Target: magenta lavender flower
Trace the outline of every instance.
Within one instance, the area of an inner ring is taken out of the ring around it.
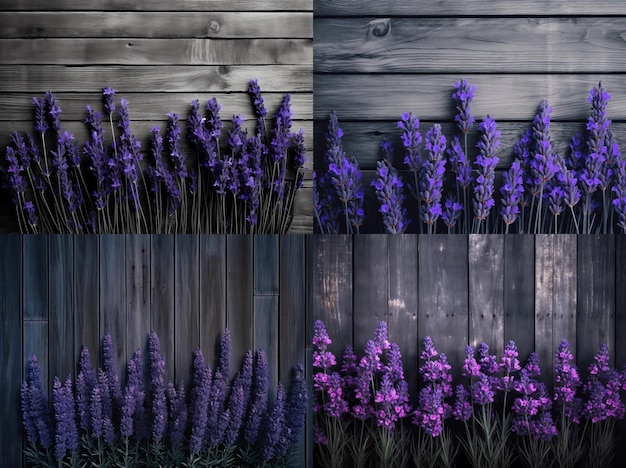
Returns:
[[[425,432],[433,437],[439,436],[443,429],[444,411],[443,400],[443,396],[440,388],[425,387],[420,391],[418,408],[414,413],[413,423],[420,426]]]
[[[518,357],[517,347],[513,341],[509,341],[504,350],[500,365],[504,373],[501,382],[501,386],[503,390],[508,391],[512,390],[513,386],[514,378],[512,374],[520,370],[521,368]]]

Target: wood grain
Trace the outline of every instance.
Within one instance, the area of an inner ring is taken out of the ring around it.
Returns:
[[[166,378],[177,383],[174,377],[175,361],[175,347],[174,334],[175,318],[174,313],[175,301],[174,278],[173,272],[175,271],[174,248],[175,237],[171,235],[154,235],[151,241],[151,277],[150,281],[152,310],[151,317],[151,330],[155,331],[159,337],[161,353],[166,357]]]
[[[48,236],[43,235],[41,236],[27,236],[23,238],[23,269],[24,283],[28,285],[28,289],[23,291],[23,314],[24,320],[48,320],[48,278],[47,274],[48,256]]]
[[[267,65],[283,65],[312,63],[312,39],[146,39],[142,38],[126,39],[113,38],[109,39],[93,38],[54,39],[0,39],[0,62],[8,64],[91,65],[95,64],[126,65]]]
[[[315,74],[314,88],[315,98],[314,115],[316,119],[327,119],[331,110],[336,109],[340,120],[384,120],[397,121],[402,112],[411,111],[422,120],[437,121],[451,121],[455,113],[454,102],[451,98],[455,84],[461,77],[478,88],[470,105],[472,114],[480,121],[488,114],[497,121],[504,120],[521,120],[531,122],[542,99],[547,99],[553,108],[552,118],[556,120],[570,120],[583,121],[588,117],[590,108],[586,100],[590,89],[602,81],[602,86],[613,96],[607,107],[607,117],[616,120],[624,120],[626,116],[626,88],[623,76],[599,73],[553,74],[543,73],[518,75],[490,73],[475,75],[464,70],[451,75],[441,74],[413,75],[377,74],[373,75],[337,74]]]
[[[254,249],[253,270],[253,279],[254,283],[253,290],[255,296],[270,295],[277,295],[279,290],[279,261],[278,254],[279,240],[277,236],[273,235],[257,235],[253,237]]]
[[[3,92],[20,93],[42,93],[48,90],[59,92],[93,92],[107,86],[117,89],[119,93],[134,92],[246,92],[250,79],[257,79],[263,93],[280,92],[304,92],[313,90],[312,64],[306,63],[286,66],[278,65],[251,66],[245,65],[119,65],[105,66],[88,64],[79,68],[62,65],[0,65],[0,88]]]
[[[147,341],[151,325],[151,268],[150,262],[151,258],[151,240],[149,235],[127,235],[125,240],[126,262],[126,287],[128,314],[126,340],[128,349],[133,350],[139,347],[147,350]]]
[[[615,343],[616,367],[620,368],[626,364],[626,288],[622,287],[626,284],[626,250],[626,236],[617,235],[615,241],[615,270],[616,276],[615,280],[616,288],[616,297],[615,312],[616,322]]]
[[[99,238],[94,235],[75,235],[73,239],[73,265],[75,278],[74,293],[74,310],[79,311],[75,316],[74,332],[75,338],[75,351],[74,356],[79,357],[83,344],[89,350],[93,366],[97,366],[100,361],[100,345],[104,332],[101,333],[99,317],[100,305],[99,256]],[[103,297],[103,301],[108,299],[108,295]]]
[[[535,351],[539,356],[542,373],[547,384],[552,384],[553,368],[553,356],[557,345],[554,341],[553,333],[555,264],[554,245],[556,235],[535,235],[535,242]]]
[[[0,9],[10,11],[33,10],[47,10],[58,11],[71,10],[108,11],[112,10],[125,11],[172,11],[172,3],[161,0],[148,0],[138,3],[132,0],[94,0],[86,3],[81,0],[59,0],[52,3],[42,0],[20,0],[14,1],[0,0]],[[186,0],[183,4],[177,5],[179,10],[184,11],[281,11],[289,10],[294,11],[312,11],[312,0],[290,0],[287,6],[283,0],[240,0],[229,2],[221,0]]]
[[[570,343],[576,343],[577,325],[576,315],[577,303],[577,235],[558,235],[553,237],[554,272],[553,285],[554,290],[553,301],[553,355],[561,340],[566,339]],[[572,353],[576,352],[575,347],[571,347]]]
[[[270,401],[274,401],[278,379],[279,336],[278,334],[279,326],[279,301],[277,295],[255,295],[253,298],[253,343],[252,349],[257,350],[262,349],[266,354],[268,363],[270,392]]]
[[[495,2],[488,0],[474,0],[467,2],[460,2],[456,0],[437,0],[413,2],[396,2],[384,3],[373,0],[315,0],[314,5],[314,16],[343,16],[348,12],[356,12],[360,15],[405,16],[441,16],[445,15],[455,16],[459,15],[480,16],[520,15],[524,16],[545,15],[595,15],[599,12],[609,15],[624,15],[623,4],[618,0],[601,0],[590,3],[583,0],[553,0],[546,2],[539,0],[526,0],[522,2],[515,0],[502,0]]]
[[[313,33],[312,28],[312,14],[305,12],[209,12],[204,13],[192,12],[169,12],[163,13],[141,12],[41,12],[0,12],[0,24],[4,25],[0,34],[0,38],[95,38],[210,38],[311,38]]]
[[[445,235],[421,235],[418,242],[419,254],[418,343],[420,353],[423,348],[423,340],[426,335],[431,337],[438,351],[446,353],[454,376],[458,379],[465,355],[464,347],[469,341],[469,318],[468,313],[470,300],[468,259],[469,251],[469,240],[467,236]],[[418,368],[419,363],[408,366],[408,370]]]
[[[546,72],[583,72],[594,73],[626,71],[626,58],[623,54],[625,31],[623,18],[598,17],[588,18],[543,18],[531,17],[509,18],[424,18],[416,17],[389,18],[351,17],[343,18],[316,19],[314,27],[315,47],[314,65],[316,72],[351,73],[411,72],[415,73],[434,72],[463,73],[500,71],[510,73]]]

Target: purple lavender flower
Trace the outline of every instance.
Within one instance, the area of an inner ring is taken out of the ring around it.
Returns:
[[[33,99],[33,103],[35,106],[35,125],[34,127],[35,131],[43,135],[49,128],[46,118],[46,103],[45,99],[39,99],[35,97]]]
[[[413,423],[420,426],[425,432],[433,437],[440,435],[443,429],[444,412],[443,396],[440,388],[425,387],[420,391],[418,408],[414,413]]]
[[[468,377],[476,377],[480,376],[481,372],[481,367],[478,363],[475,358],[475,349],[470,345],[466,345],[465,348],[466,358],[464,362],[462,375]]]
[[[618,216],[617,225],[619,227],[626,233],[626,161],[621,161],[618,166],[617,170],[615,172],[615,183],[611,190],[614,192],[612,204]]]
[[[244,439],[247,444],[252,446],[256,443],[263,419],[267,410],[268,390],[268,365],[265,353],[261,348],[256,353],[253,375],[253,381],[251,389],[250,404],[244,429]]]
[[[109,383],[109,390],[115,407],[120,408],[122,399],[123,399],[121,387],[117,373],[115,369],[114,356],[114,352],[111,334],[108,332],[103,336],[102,347],[102,359],[103,369],[106,374],[108,385]]]
[[[116,91],[115,89],[109,87],[105,87],[102,91],[105,102],[104,106],[106,111],[111,116],[115,110],[115,104],[114,100]]]
[[[271,133],[270,150],[270,154],[274,162],[278,162],[282,164],[285,158],[287,149],[288,149],[291,143],[292,112],[291,111],[291,98],[289,94],[285,95],[277,112],[274,116],[275,126]]]
[[[449,193],[446,198],[444,205],[444,210],[441,217],[449,232],[453,229],[461,215],[463,211],[463,205],[457,201],[456,197],[453,193]]]
[[[134,407],[133,420],[134,435],[137,441],[141,441],[148,438],[150,434],[150,423],[148,420],[144,405],[145,396],[146,394],[143,381],[143,362],[141,349],[137,348],[128,364],[127,386],[133,390]]]
[[[208,420],[208,408],[210,395],[211,373],[210,367],[205,363],[203,353],[199,349],[194,352],[193,365],[193,376],[191,392],[191,398],[189,411],[191,418],[191,434],[189,444],[189,448],[192,454],[196,454],[203,450],[205,436]]]
[[[174,165],[174,169],[180,180],[184,180],[188,174],[184,157],[180,146],[181,130],[179,122],[179,114],[171,112],[168,115],[169,122],[167,135],[169,146],[169,152]]]
[[[205,433],[205,444],[210,449],[217,447],[223,440],[224,433],[226,428],[225,424],[222,424],[222,419],[224,415],[224,404],[226,396],[226,376],[222,375],[219,369],[215,373],[210,388],[210,392],[208,406],[207,429]]]
[[[96,439],[101,439],[103,435],[104,431],[103,425],[104,421],[103,409],[101,392],[99,386],[95,386],[92,391],[91,398],[90,408],[91,418],[91,435]]]
[[[380,204],[379,210],[381,214],[386,231],[392,234],[398,234],[404,232],[408,224],[406,209],[403,208],[404,196],[402,192],[403,183],[401,179],[397,174],[395,168],[385,161],[379,161],[377,164],[376,177],[372,182],[372,186],[374,186],[376,195]]]
[[[503,196],[502,201],[502,205],[500,209],[500,213],[508,231],[509,226],[517,221],[520,211],[519,204],[522,202],[524,194],[523,179],[523,171],[519,160],[515,160],[508,171],[503,174],[504,181],[500,190]]]
[[[271,411],[267,413],[264,423],[264,432],[260,435],[261,443],[261,451],[263,460],[268,461],[274,457],[277,453],[276,449],[281,437],[285,422],[285,390],[279,381],[277,388],[277,395]]]
[[[489,375],[493,375],[499,372],[499,366],[497,360],[497,356],[489,354],[489,346],[483,342],[478,345],[477,349],[479,356],[479,362],[481,370],[484,374]]]
[[[322,320],[316,320],[314,324],[314,333],[312,342],[315,349],[313,355],[313,367],[320,368],[324,370],[328,370],[337,363],[334,355],[331,351],[326,351],[327,348],[332,342],[326,330],[325,325]]]
[[[456,389],[456,395],[454,407],[452,414],[456,420],[461,421],[465,421],[469,420],[472,415],[472,406],[469,401],[469,393],[463,385],[458,385]]]
[[[224,377],[228,377],[231,372],[230,366],[231,358],[231,335],[230,331],[227,327],[222,334],[219,344],[219,360],[218,364],[217,369]]]
[[[250,391],[252,382],[253,364],[253,353],[249,350],[246,354],[241,370],[237,374],[233,383],[229,398],[228,409],[230,416],[229,420],[225,429],[224,438],[224,443],[226,447],[231,446],[237,443],[250,396]]]
[[[60,462],[68,453],[70,454],[79,448],[79,439],[76,425],[74,399],[72,388],[72,379],[68,376],[63,386],[57,376],[55,377],[53,387],[53,403],[55,419],[55,458]]]
[[[127,386],[124,396],[121,409],[120,430],[120,435],[122,439],[126,441],[130,439],[134,432],[134,414],[136,406],[136,397],[137,389],[131,386]]]
[[[474,198],[473,202],[474,212],[478,225],[475,231],[479,230],[481,221],[488,219],[491,209],[495,204],[493,197],[495,172],[495,168],[499,160],[496,154],[496,150],[500,143],[499,138],[501,132],[497,130],[496,121],[487,116],[480,126],[482,134],[477,146],[480,152],[476,160],[478,174],[474,188]]]
[[[186,402],[184,385],[181,380],[177,388],[170,382],[168,382],[167,392],[168,410],[169,415],[168,422],[168,433],[170,443],[175,446],[181,443],[186,432],[188,415]]]
[[[452,395],[452,385],[451,387],[452,377],[450,374],[451,367],[447,361],[446,355],[442,353],[438,353],[435,348],[431,338],[427,335],[424,339],[424,349],[420,355],[420,359],[425,361],[423,366],[419,370],[425,383],[430,384],[431,388],[439,387],[442,393],[442,398]]]
[[[307,388],[307,383],[304,377],[304,366],[299,363],[295,370],[295,377],[286,400],[285,409],[285,419],[280,438],[275,447],[275,452],[277,456],[286,456],[291,448],[298,442],[305,424],[305,417],[307,410],[308,397]]]
[[[151,407],[151,430],[152,440],[158,442],[165,438],[168,420],[166,396],[165,377],[165,358],[160,352],[160,345],[158,337],[154,331],[151,331],[149,339],[150,373],[150,397],[149,399]]]
[[[408,393],[408,384],[403,380],[396,380],[390,372],[385,372],[382,376],[379,383],[379,388],[375,391],[374,398],[375,407],[373,411],[377,425],[391,431],[394,429],[396,422],[409,414],[410,410],[408,403],[409,398]]]
[[[531,352],[529,356],[526,364],[524,367],[529,373],[530,377],[537,377],[541,375],[541,370],[539,364],[539,355],[535,352]]]
[[[429,232],[432,232],[437,220],[442,213],[441,203],[443,184],[443,179],[445,172],[445,161],[443,157],[446,145],[446,140],[441,131],[441,125],[435,124],[427,133],[425,146],[428,153],[427,159],[423,161],[422,168],[420,172],[419,193],[419,199],[422,206],[420,210],[421,218],[429,227]]]
[[[52,446],[52,423],[48,409],[48,401],[43,389],[41,378],[40,369],[35,355],[30,355],[28,363],[28,368],[27,379],[22,383],[21,390],[21,399],[22,419],[24,427],[26,431],[28,441],[34,445],[38,444],[47,449]]]
[[[583,387],[584,392],[589,397],[583,408],[583,414],[594,423],[610,418],[622,419],[624,417],[625,407],[620,398],[619,392],[623,386],[622,377],[620,373],[611,369],[609,365],[608,349],[606,344],[602,344],[599,351],[594,357],[594,361],[589,367],[589,380]]]
[[[473,384],[471,389],[472,393],[472,398],[475,403],[479,405],[485,405],[489,403],[493,403],[494,399],[494,395],[489,378],[486,374],[481,373],[480,378]]]
[[[44,99],[45,99],[47,113],[48,119],[50,126],[56,133],[60,133],[61,129],[60,119],[60,115],[62,111],[56,98],[51,91],[46,91]]]
[[[262,138],[265,133],[266,129],[265,124],[265,118],[267,114],[267,110],[264,103],[264,99],[262,96],[260,88],[257,80],[250,80],[248,92],[253,101],[253,104],[255,115],[257,118],[257,135]]]
[[[454,84],[456,91],[452,94],[452,98],[456,101],[458,114],[456,114],[454,119],[457,123],[457,125],[463,134],[467,134],[471,129],[471,127],[475,120],[471,114],[469,105],[473,98],[474,92],[477,88],[473,85],[469,85],[465,78]]]
[[[569,349],[569,345],[566,340],[562,340],[555,355],[554,368],[554,401],[557,403],[559,411],[564,411],[565,415],[577,423],[580,421],[579,406],[579,399],[576,395],[581,383],[576,366],[571,363],[574,359],[573,355]]]
[[[410,112],[408,113],[402,113],[401,120],[396,124],[403,132],[401,137],[405,151],[404,163],[408,166],[413,175],[414,182],[412,188],[414,197],[419,198],[419,184],[418,182],[422,164],[419,148],[422,138],[419,132],[419,119]]]

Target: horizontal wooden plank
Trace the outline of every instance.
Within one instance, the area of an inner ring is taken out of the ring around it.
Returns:
[[[451,96],[454,91],[454,84],[462,77],[477,87],[471,106],[471,112],[479,120],[489,113],[493,119],[523,120],[532,121],[542,99],[548,99],[553,109],[552,118],[556,120],[586,120],[589,114],[590,107],[586,100],[590,89],[600,81],[612,97],[607,109],[608,118],[626,120],[626,77],[621,74],[578,74],[554,75],[550,74],[504,75],[495,74],[475,75],[464,73],[460,75],[395,75],[391,74],[369,75],[340,74],[336,75],[316,74],[314,78],[314,89],[315,99],[314,112],[315,118],[327,118],[332,108],[337,111],[339,119],[370,120],[396,120],[404,111],[411,111],[421,119],[437,121],[451,120],[456,112]]]
[[[91,37],[116,38],[205,38],[209,37],[218,38],[312,38],[313,19],[311,13],[301,12],[243,12],[169,12],[163,13],[141,12],[0,12],[0,24],[5,25],[0,32],[0,38],[61,38],[65,37],[78,38]]]
[[[61,11],[65,10],[112,11],[170,11],[174,10],[183,11],[313,11],[313,0],[290,0],[286,2],[282,0],[237,0],[233,1],[215,0],[186,0],[182,2],[176,2],[175,7],[171,1],[159,0],[144,0],[140,2],[133,0],[94,0],[87,2],[80,0],[56,0],[52,2],[44,0],[0,0],[0,9],[10,11]]]
[[[117,89],[119,93],[138,92],[245,92],[251,79],[258,79],[262,92],[301,92],[312,91],[313,85],[312,68],[311,64],[285,66],[281,65],[249,66],[242,65],[174,66],[161,65],[153,66],[85,66],[81,67],[50,65],[0,65],[0,89],[4,92],[19,92],[42,93],[49,89],[58,92],[92,92],[107,86]]]
[[[175,65],[179,64],[194,65],[224,65],[303,64],[312,62],[312,39],[107,39],[80,38],[76,39],[0,39],[0,62],[6,64],[55,64],[78,65],[107,64],[132,65],[153,65],[158,64]]]
[[[196,98],[201,104],[201,111],[204,112],[204,104],[210,99],[215,98],[222,106],[220,113],[223,120],[230,119],[232,115],[239,114],[255,122],[252,100],[246,93],[234,93],[230,94],[218,93],[141,93],[128,92],[116,94],[117,106],[122,98],[128,101],[129,114],[132,121],[145,120],[167,120],[167,112],[178,112],[182,119],[186,119],[191,107],[190,102]],[[87,114],[85,109],[87,104],[99,112],[104,112],[104,105],[101,93],[54,93],[62,110],[61,120],[83,120]],[[0,93],[0,120],[34,120],[33,94],[17,93]],[[311,93],[299,93],[291,95],[291,110],[295,119],[310,119],[313,107],[313,97]],[[270,119],[278,109],[284,97],[284,93],[263,93],[268,113]],[[116,114],[113,119],[118,119]]]
[[[339,124],[343,131],[342,146],[347,155],[357,157],[361,170],[376,170],[376,162],[382,158],[380,143],[383,137],[390,140],[394,148],[395,166],[399,168],[406,168],[403,162],[404,154],[401,138],[401,131],[397,126],[397,120],[391,121],[357,122],[353,121],[341,122]],[[532,126],[532,121],[522,122],[505,121],[498,124],[498,128],[501,133],[501,143],[498,149],[497,154],[500,159],[498,168],[508,168],[513,160],[513,147],[524,131]],[[569,144],[572,136],[585,129],[585,124],[581,122],[553,122],[550,128],[551,140],[554,148],[562,155],[569,155]],[[327,121],[315,121],[314,128],[315,132],[314,145],[317,156],[321,157],[326,145],[324,135],[326,131]],[[476,146],[480,135],[476,125],[468,137],[468,152],[471,158],[478,153]],[[450,142],[454,135],[458,135],[459,131],[455,124],[446,121],[442,126],[442,132]],[[614,134],[618,136],[620,142],[626,137],[626,122],[615,122],[612,126]],[[419,130],[423,138],[435,122],[429,121],[421,121]],[[426,154],[422,146],[423,154]]]
[[[315,46],[315,69],[320,72],[466,72],[489,72],[495,70],[503,72],[607,72],[626,71],[626,56],[623,52],[626,31],[623,18],[421,18],[357,18],[316,19],[314,28]]]
[[[305,186],[299,191],[294,201],[294,206],[293,211],[294,215],[293,220],[288,230],[288,234],[302,234],[313,233],[313,218],[312,214],[313,198],[313,193],[310,180],[309,183],[305,182]]]
[[[548,2],[541,0],[500,0],[496,2],[489,0],[473,0],[469,2],[454,0],[440,0],[420,1],[418,9],[415,2],[382,2],[374,0],[314,0],[314,15],[319,16],[344,16],[349,12],[357,12],[361,15],[379,15],[388,16],[405,15],[409,16],[444,15],[456,16],[460,15],[481,16],[514,15],[595,15],[599,12],[608,15],[624,15],[624,6],[622,0],[599,0],[592,2],[585,0],[552,0]]]

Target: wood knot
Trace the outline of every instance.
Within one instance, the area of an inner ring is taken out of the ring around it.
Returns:
[[[376,19],[369,22],[368,37],[382,38],[388,36],[391,32],[391,20],[388,18],[384,19]]]
[[[220,67],[219,65],[218,71],[220,75],[226,75],[230,73],[230,67],[226,65],[221,65]]]
[[[220,31],[221,27],[220,23],[216,20],[211,20],[208,25],[209,33],[217,33]]]

